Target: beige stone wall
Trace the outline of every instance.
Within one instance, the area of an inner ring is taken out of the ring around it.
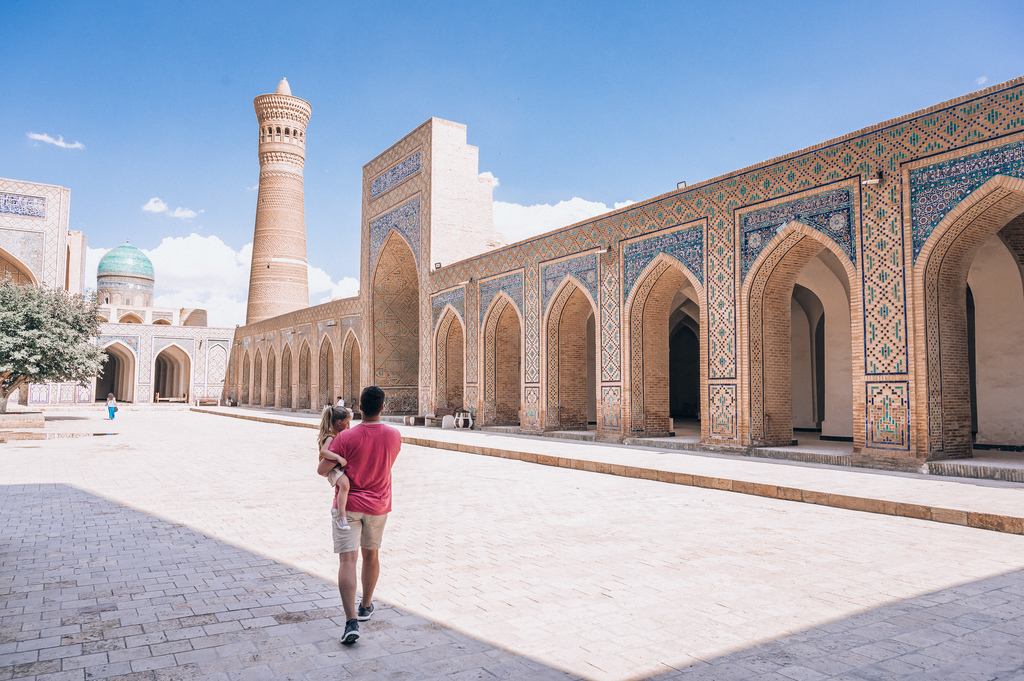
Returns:
[[[1024,290],[1017,261],[998,236],[992,236],[983,244],[970,268],[968,282],[974,299],[975,311],[977,414],[977,443],[996,445],[1024,443],[1024,325]]]
[[[68,252],[66,268],[66,289],[71,292],[80,294],[84,293],[86,247],[88,238],[80,231],[70,230],[68,234]]]
[[[467,144],[466,125],[435,118],[432,122],[432,163],[431,187],[432,197],[430,262],[440,262],[445,266],[505,245],[504,239],[493,227],[493,192],[491,179],[479,177],[478,148]]]

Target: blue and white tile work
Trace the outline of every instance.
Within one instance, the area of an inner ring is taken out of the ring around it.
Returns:
[[[370,198],[374,199],[392,189],[421,170],[421,153],[418,151],[406,157],[370,181]]]
[[[765,209],[745,214],[742,219],[741,234],[741,266],[742,278],[746,277],[750,267],[768,242],[789,222],[798,221],[814,228],[834,241],[846,254],[852,263],[856,264],[856,250],[854,244],[853,221],[853,192],[846,187],[794,201],[784,203]]]
[[[432,328],[436,328],[439,316],[442,311],[447,304],[451,304],[454,309],[459,313],[463,320],[465,320],[465,287],[460,287],[435,295],[431,297],[432,313]]]
[[[687,267],[697,277],[700,284],[704,283],[703,269],[704,253],[704,232],[703,223],[697,226],[660,235],[625,245],[623,249],[624,277],[623,297],[627,298],[638,277],[652,260],[661,252],[671,256]]]
[[[370,242],[370,265],[372,269],[381,248],[393,228],[404,237],[409,244],[417,263],[419,263],[421,247],[420,212],[420,198],[417,196],[369,222]]]
[[[566,276],[573,275],[588,290],[595,302],[598,300],[598,277],[597,273],[598,257],[596,253],[590,254],[541,266],[542,303],[541,309],[546,310],[550,299]]]
[[[30,217],[34,217],[45,218],[45,199],[41,197],[21,195],[8,193],[0,193],[0,213]]]
[[[43,272],[45,237],[44,232],[16,229],[6,229],[0,228],[0,246],[31,269],[35,273]]]
[[[521,312],[523,308],[523,300],[524,280],[522,272],[516,272],[508,275],[487,280],[480,283],[480,322],[482,322],[492,302],[499,292],[504,292],[515,302]]]
[[[924,244],[936,226],[956,204],[995,175],[1005,175],[1019,178],[1024,177],[1024,142],[1018,142],[981,151],[968,156],[926,166],[910,172],[911,217],[913,233],[913,257],[915,262]]]

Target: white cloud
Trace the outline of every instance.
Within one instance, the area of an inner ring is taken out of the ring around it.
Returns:
[[[246,187],[247,190],[252,191],[258,190],[258,185],[254,185],[256,186],[250,186]]]
[[[167,204],[158,197],[152,197],[141,209],[155,214],[164,213],[169,217],[180,219],[189,220],[204,212],[203,210],[195,211],[191,209],[180,207],[170,210]]]
[[[195,211],[177,206],[173,211],[168,212],[169,217],[181,219],[190,219],[195,217],[200,213],[204,212],[203,210]]]
[[[344,277],[336,282],[322,269],[308,266],[308,279],[310,299],[310,304],[318,304],[328,302],[333,299],[353,297],[359,293],[359,280],[351,277]]]
[[[979,77],[975,80],[976,84],[980,86],[984,85],[987,81],[988,80],[987,76],[982,76],[980,77]]]
[[[479,174],[479,177],[491,180],[492,188],[497,188],[500,184],[499,179],[493,175],[493,173],[489,171],[486,171]]]
[[[155,280],[154,305],[160,307],[207,309],[209,325],[230,327],[245,324],[246,306],[253,244],[246,244],[237,251],[216,236],[203,236],[193,233],[186,237],[166,237],[155,249],[143,250],[153,263]],[[358,279],[345,276],[336,282],[321,268],[308,267],[310,305],[356,295],[359,288]],[[94,290],[96,286],[96,272],[99,261],[109,248],[87,248],[86,261],[87,275],[86,288]]]
[[[143,211],[155,213],[161,213],[168,210],[167,204],[157,197],[152,197],[142,208]]]
[[[630,201],[619,202],[610,207],[603,203],[590,201],[577,197],[565,201],[561,201],[555,205],[543,204],[528,206],[494,200],[494,227],[511,243],[549,232],[634,203]]]
[[[45,133],[40,133],[28,132],[26,136],[30,139],[47,143],[63,148],[74,149],[85,149],[85,145],[80,142],[68,143],[64,141],[63,137],[59,135],[56,139]]]

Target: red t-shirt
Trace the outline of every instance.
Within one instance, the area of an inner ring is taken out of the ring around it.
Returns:
[[[344,431],[333,438],[329,450],[347,459],[345,470],[350,482],[350,490],[346,507],[346,511],[378,515],[390,513],[392,497],[391,469],[401,447],[401,436],[398,430],[381,422],[359,425]]]

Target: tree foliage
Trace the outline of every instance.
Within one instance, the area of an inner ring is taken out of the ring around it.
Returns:
[[[0,285],[0,413],[6,413],[7,398],[15,390],[30,383],[65,382],[86,382],[100,372],[102,351],[89,340],[97,335],[100,323],[96,302],[87,300],[82,296],[51,288],[15,284],[4,280]]]

